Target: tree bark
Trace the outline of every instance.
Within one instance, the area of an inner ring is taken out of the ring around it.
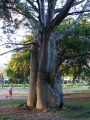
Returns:
[[[30,85],[29,90],[29,92],[27,101],[27,105],[33,108],[36,107],[36,102],[37,98],[36,91],[37,75],[38,69],[38,43],[35,44],[35,41],[30,44],[32,44],[31,47],[31,55],[30,68],[30,80],[29,87]]]
[[[36,51],[38,51],[39,52],[35,52],[35,44],[34,43],[32,49],[33,47],[34,53],[32,50],[31,55],[31,60],[30,65],[31,63],[30,76],[30,87],[29,94],[27,102],[27,105],[33,108],[36,107],[38,109],[45,109],[49,107],[53,108],[57,108],[64,104],[62,89],[61,83],[60,72],[58,68],[56,70],[55,68],[56,64],[58,61],[56,51],[56,44],[54,39],[53,38],[48,41],[48,39],[49,39],[47,35],[48,35],[47,32],[46,33],[45,32],[41,38],[43,38],[43,42],[39,49],[37,47]],[[54,74],[52,74],[53,72],[51,71],[54,71]]]

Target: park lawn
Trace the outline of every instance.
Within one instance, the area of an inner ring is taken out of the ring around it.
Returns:
[[[11,101],[7,100],[9,101],[2,101],[0,102],[0,106],[4,106],[13,105],[17,105],[22,104],[26,102],[26,100],[9,100]]]
[[[73,103],[67,103],[66,106],[66,110],[60,110],[62,111],[58,112],[66,117],[70,118],[74,118],[78,120],[78,119],[83,118],[85,120],[86,119],[90,120],[90,102],[81,102],[75,103],[71,102]]]
[[[90,102],[77,102],[79,103],[71,102],[73,103],[67,102],[66,105],[66,110],[59,110],[59,114],[63,115],[65,118],[75,119],[79,120],[78,119],[80,120],[80,117],[82,119],[83,117],[83,120],[87,120],[85,119],[90,120]],[[26,102],[26,100],[13,100],[11,101],[4,101],[0,102],[0,106],[7,106],[12,105],[10,106],[22,104]],[[0,120],[4,119],[3,118],[3,116],[6,120],[10,119],[8,120],[13,120],[13,117],[10,117],[6,115],[4,117],[1,113],[0,115]],[[50,112],[49,110],[48,112]]]
[[[8,101],[10,100],[6,101],[2,101],[0,102],[0,106],[7,106],[12,105],[10,106],[22,104],[26,102],[26,100],[16,100]],[[5,115],[3,116],[1,113],[0,115],[0,120],[13,120],[13,117],[12,117]]]
[[[4,115],[0,114],[0,120],[13,120],[13,118],[6,115],[2,116]]]

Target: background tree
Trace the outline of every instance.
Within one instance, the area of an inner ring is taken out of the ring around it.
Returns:
[[[12,78],[12,82],[17,83],[18,83],[18,79],[20,83],[23,83],[25,78],[27,81],[30,74],[30,53],[29,52],[25,53],[27,52],[19,52],[14,54],[13,54],[10,61],[9,62],[7,66],[6,73],[7,71],[7,75],[11,80]]]
[[[19,83],[28,82],[29,82],[28,79],[30,76],[30,52],[28,48],[27,49],[26,44],[28,44],[28,40],[30,40],[33,36],[33,34],[31,34],[27,36],[26,37],[25,39],[21,41],[22,45],[21,51],[20,49],[19,52],[17,48],[16,51],[14,54],[13,53],[10,60],[7,65],[6,71],[7,75],[12,83],[14,82],[15,83],[16,82],[17,84],[19,80]]]
[[[89,40],[90,34],[89,36],[90,30],[90,24],[88,20],[88,18],[87,20],[84,16],[80,21],[78,25],[61,39],[59,39],[61,40],[57,42],[57,48],[59,45],[59,50],[57,51],[61,51],[62,49],[66,49],[66,53],[69,54],[74,54],[72,53],[76,54],[84,52],[89,50],[90,43]],[[89,54],[88,56],[81,56],[75,59],[75,57],[69,60],[69,59],[66,61],[60,66],[61,70],[61,75],[66,76],[64,75],[68,76],[72,76],[72,80],[73,78],[75,79],[76,77],[80,77],[81,79],[81,74],[83,71],[83,67],[87,69],[86,71],[89,70],[89,56],[90,58]],[[63,28],[67,26],[69,26],[70,22],[71,21],[72,21],[71,17],[68,22],[67,20],[67,24],[64,20],[62,23],[62,25],[57,26],[55,29],[55,31],[59,31],[59,28],[60,30],[63,26]]]
[[[56,50],[56,41],[58,40],[66,34],[63,33],[67,33],[70,30],[75,27],[75,26],[83,15],[83,13],[89,11],[89,5],[90,1],[88,0],[78,0],[80,1],[74,0],[66,0],[62,1],[54,0],[36,0],[38,1],[32,0],[27,0],[22,2],[22,1],[13,3],[5,1],[0,4],[1,5],[2,13],[2,18],[7,18],[6,20],[11,23],[17,27],[21,23],[25,25],[30,24],[30,25],[33,29],[32,30],[34,35],[32,41],[30,42],[31,46],[31,55],[30,68],[31,66],[30,73],[30,88],[27,103],[28,106],[33,108],[35,107],[39,109],[44,109],[48,107],[62,107],[64,103],[63,98],[63,96],[61,84],[61,80],[59,68],[63,61],[64,63],[65,59],[68,59],[74,57],[76,57],[89,54],[87,52],[84,54],[79,54],[77,55],[73,53],[73,55],[69,55],[65,54],[65,50],[62,50],[57,57]],[[58,32],[53,31],[55,26],[61,24],[64,19],[70,15],[77,14],[81,14],[80,15],[74,23],[68,27]],[[23,19],[19,20],[18,17],[17,18],[11,17],[11,15],[17,13],[22,15],[25,17],[20,17]],[[11,31],[10,26],[7,32]],[[78,5],[79,5],[80,11],[76,10],[78,9]],[[12,14],[9,13],[12,12]],[[27,18],[28,20],[25,19]]]

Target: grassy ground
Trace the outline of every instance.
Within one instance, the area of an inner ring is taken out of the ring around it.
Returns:
[[[66,106],[66,110],[64,111],[60,111],[60,114],[64,115],[66,117],[71,118],[75,118],[76,119],[77,117],[77,120],[81,118],[83,118],[85,120],[87,119],[90,120],[90,102],[83,102],[75,103],[71,102],[73,103],[67,103]]]
[[[23,103],[27,101],[25,100],[14,100],[12,101],[2,101],[0,102],[0,106],[9,106],[18,105]],[[0,120],[14,120],[13,117],[9,116],[4,114],[4,115],[0,113]],[[14,119],[17,120],[19,119]]]
[[[66,105],[66,110],[61,110],[60,109],[59,114],[65,116],[63,117],[68,118],[68,120],[70,119],[71,120],[71,118],[77,120],[75,119],[80,120],[81,119],[82,120],[83,117],[83,120],[90,120],[90,102],[80,102],[76,103],[72,102],[73,103],[67,102]],[[10,106],[17,105],[21,104],[25,102],[25,100],[15,100],[11,101],[5,101],[7,102],[4,101],[0,102],[0,107],[3,106]],[[12,117],[10,117],[6,115],[2,116],[4,115],[0,113],[0,120],[13,120],[15,119]],[[16,119],[14,120],[19,120],[20,119]],[[42,118],[41,120],[43,120]]]
[[[4,106],[13,105],[11,106],[15,105],[18,105],[23,103],[27,101],[25,100],[10,100],[12,101],[7,100],[9,101],[4,101],[0,102],[0,106]]]

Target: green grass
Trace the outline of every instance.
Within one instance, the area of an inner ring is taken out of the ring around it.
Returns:
[[[13,117],[12,117],[5,115],[4,116],[0,114],[0,120],[13,120]],[[17,120],[19,119],[14,119]]]
[[[68,118],[70,118],[74,119],[74,118],[78,120],[78,119],[83,118],[83,120],[87,120],[85,119],[90,120],[90,102],[80,102],[82,103],[78,102],[80,103],[66,103],[66,110],[63,110],[59,111],[59,113]],[[13,101],[0,102],[0,106],[17,105],[21,104],[27,101],[25,100],[11,100]],[[13,120],[13,118],[9,116],[5,115],[4,117],[1,113],[0,116],[0,120],[3,120],[1,119],[6,120]],[[16,120],[18,120],[17,118]]]
[[[0,113],[0,120],[2,120],[2,115]]]
[[[13,100],[11,101],[12,100],[8,101],[4,102],[6,101],[2,102],[0,102],[0,106],[4,106],[13,105],[18,105],[26,102],[26,100]]]
[[[7,102],[3,101],[5,102],[0,102],[0,106],[4,106],[13,105],[17,105],[22,104],[26,102],[26,100],[13,100],[11,101],[5,101]],[[14,120],[13,117],[7,116],[9,115],[4,115],[0,114],[0,120]],[[17,120],[19,119],[14,119]]]
[[[88,103],[84,102],[80,103],[81,102],[77,103],[67,103],[66,106],[66,110],[64,110],[60,111],[60,114],[64,115],[66,117],[71,118],[75,118],[79,119],[80,118],[84,118],[84,119],[88,118],[88,120],[90,120],[90,102],[86,102]]]

